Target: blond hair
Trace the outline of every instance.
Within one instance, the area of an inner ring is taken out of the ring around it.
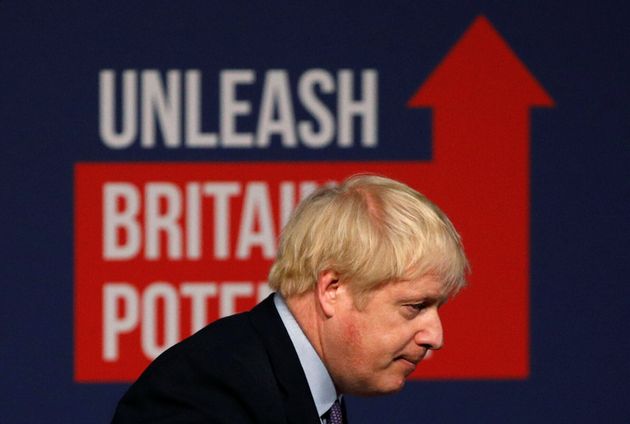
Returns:
[[[331,269],[338,274],[340,281],[349,283],[349,287],[360,296],[382,284],[432,274],[440,279],[447,294],[455,294],[466,284],[465,276],[468,266],[459,235],[445,214],[426,197],[402,183],[376,175],[357,175],[348,179],[338,186],[325,186],[314,192],[300,204],[283,230],[277,257],[269,274],[269,286],[286,297],[302,294],[314,288],[320,272]]]

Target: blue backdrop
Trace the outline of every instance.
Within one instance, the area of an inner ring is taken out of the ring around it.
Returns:
[[[404,159],[412,150],[418,157],[430,159],[430,116],[411,109],[381,112],[382,122],[413,122],[407,125],[382,125],[379,149],[267,150],[172,149],[108,149],[100,140],[98,130],[98,76],[101,69],[202,69],[213,77],[219,69],[285,69],[298,71],[325,65],[328,69],[377,69],[390,82],[380,104],[404,104],[479,14],[486,16],[557,103],[554,108],[533,111],[531,129],[531,376],[525,380],[410,382],[400,394],[374,399],[350,398],[348,408],[353,423],[480,422],[628,422],[630,418],[629,385],[630,259],[628,252],[630,206],[629,51],[628,15],[622,2],[391,1],[387,2],[166,2],[56,2],[0,1],[0,139],[2,167],[2,228],[0,376],[0,421],[8,423],[60,422],[85,423],[107,422],[127,384],[83,384],[73,382],[73,164],[86,161],[127,161],[340,160]],[[486,308],[491,312],[494,306],[490,298]],[[216,90],[216,81],[206,84]]]

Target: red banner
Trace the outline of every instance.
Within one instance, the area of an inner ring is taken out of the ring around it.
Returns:
[[[446,347],[425,360],[411,377],[418,379],[474,378],[526,378],[529,373],[529,108],[553,104],[548,96],[484,18],[479,18],[410,101],[409,107],[433,107],[433,159],[429,162],[167,163],[137,164],[122,163],[78,164],[75,169],[75,380],[88,382],[133,380],[160,351],[219,317],[246,310],[269,293],[265,283],[280,230],[298,201],[319,185],[343,180],[354,173],[372,172],[402,181],[428,196],[448,214],[461,234],[473,269],[469,285],[453,303],[443,308]]]

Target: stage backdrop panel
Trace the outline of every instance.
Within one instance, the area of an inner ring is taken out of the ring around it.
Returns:
[[[1,372],[2,422],[107,422],[127,387],[159,353],[216,319],[249,309],[271,293],[266,281],[282,228],[299,201],[322,185],[335,184],[356,173],[374,173],[401,180],[436,201],[461,232],[472,269],[467,289],[442,309],[446,344],[420,364],[402,393],[377,399],[348,398],[352,422],[593,422],[626,422],[630,414],[623,395],[628,389],[627,295],[630,178],[627,113],[627,18],[614,1],[590,6],[553,2],[434,4],[429,2],[253,3],[160,2],[147,4],[80,2],[63,5],[35,2],[0,2],[0,131],[2,135],[3,272]]]

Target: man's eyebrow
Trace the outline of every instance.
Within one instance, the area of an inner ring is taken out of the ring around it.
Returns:
[[[446,302],[449,297],[438,294],[429,293],[424,295],[412,295],[402,298],[401,303],[406,303],[417,304],[421,303],[432,304],[437,304],[441,305]]]
[[[433,304],[437,304],[438,307],[441,307],[447,303],[449,299],[449,296],[442,294],[433,294],[425,296],[423,302],[426,303],[433,305]]]

